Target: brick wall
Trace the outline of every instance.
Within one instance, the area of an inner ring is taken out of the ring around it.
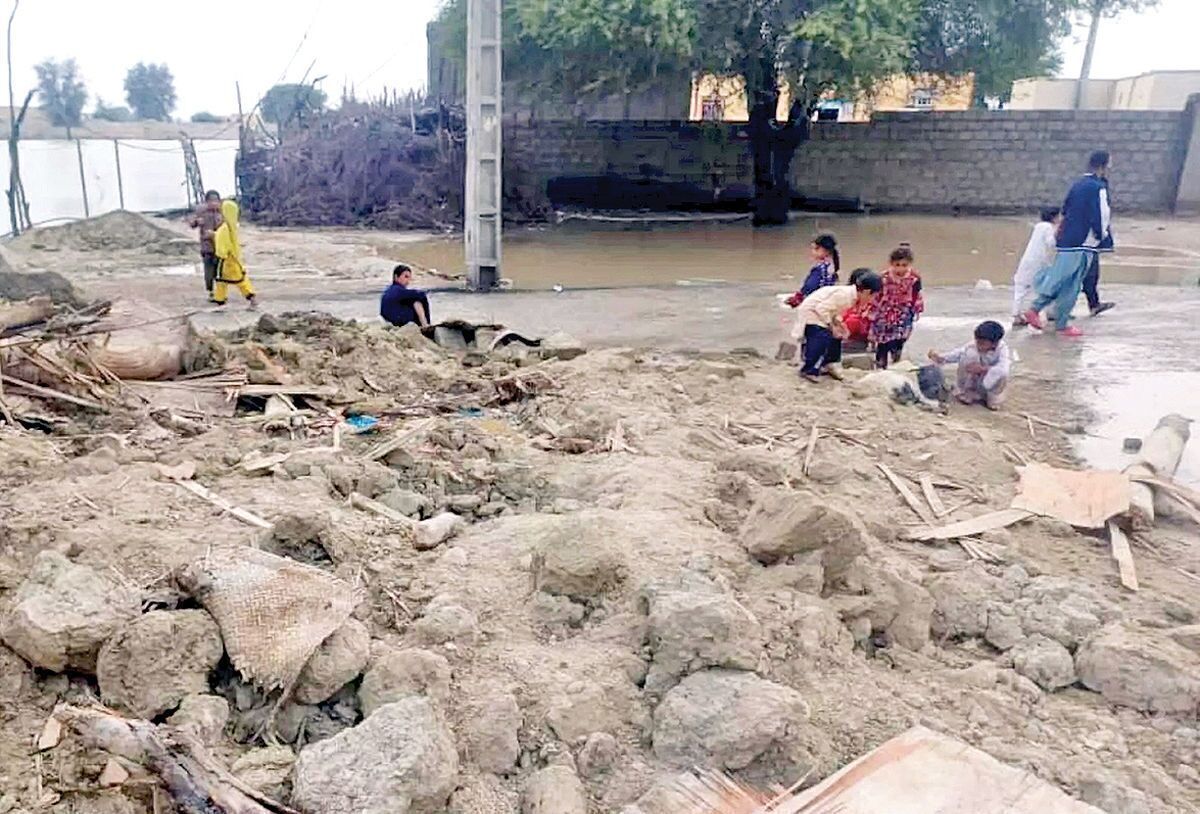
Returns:
[[[1000,212],[1024,210],[1060,203],[1068,182],[1080,173],[1092,149],[1108,149],[1114,154],[1113,197],[1119,211],[1155,212],[1173,209],[1191,132],[1191,117],[1182,112],[969,111],[936,113],[880,113],[869,123],[822,123],[814,126],[812,140],[798,152],[792,169],[796,196],[819,199],[853,199],[877,209]],[[509,126],[506,139],[509,169],[520,174],[524,183],[544,183],[552,178],[613,173],[626,177],[690,183],[708,190],[747,189],[751,182],[749,147],[743,126],[676,122],[532,122]]]

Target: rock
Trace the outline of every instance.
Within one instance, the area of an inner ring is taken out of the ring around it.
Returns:
[[[370,633],[362,623],[351,617],[318,648],[302,671],[292,697],[301,704],[319,704],[332,696],[342,687],[359,676],[365,668],[370,657]]]
[[[1101,630],[1082,645],[1075,656],[1075,666],[1081,681],[1087,688],[1099,692],[1111,703],[1147,712],[1166,713],[1193,713],[1200,705],[1200,656],[1157,632],[1139,630],[1128,625],[1114,624]]]
[[[450,696],[451,669],[447,660],[439,655],[425,650],[408,649],[388,652],[373,662],[365,674],[359,690],[359,697],[364,717],[371,715],[382,706],[410,697],[427,697],[436,705],[444,707]]]
[[[323,551],[322,539],[331,529],[331,520],[328,512],[296,507],[290,507],[273,517],[273,528],[267,535],[271,543],[276,547],[282,549],[285,554],[289,554],[293,551],[303,551],[314,546]]]
[[[430,501],[425,496],[416,492],[399,488],[395,488],[379,496],[377,500],[395,511],[412,518],[419,518],[429,511]]]
[[[465,735],[466,752],[481,771],[501,775],[512,772],[520,755],[518,733],[522,723],[522,713],[513,694],[506,692],[490,692],[479,698],[468,706],[467,724]]]
[[[718,470],[724,472],[740,472],[748,475],[763,486],[778,486],[787,482],[786,469],[781,461],[772,454],[761,450],[743,449],[726,455],[718,463]]]
[[[928,591],[918,583],[920,575],[904,562],[892,561],[877,562],[877,558],[863,556],[855,559],[835,585],[843,594],[830,597],[830,603],[839,610],[843,619],[849,621],[864,617],[870,622],[870,632],[884,632],[893,642],[917,652],[929,643],[934,602]]]
[[[928,589],[934,600],[934,611],[932,619],[932,634],[939,638],[981,637],[985,635],[988,628],[990,610],[995,603],[1003,601],[1003,583],[978,564],[973,564],[965,569],[940,575],[929,581]]]
[[[865,552],[867,540],[866,531],[849,514],[808,492],[788,492],[770,489],[762,494],[751,510],[741,529],[742,543],[750,554],[761,562],[769,564],[803,552],[821,551],[823,564],[829,579],[840,575],[856,557]]]
[[[447,504],[447,508],[452,512],[456,514],[471,514],[481,508],[485,501],[483,496],[476,494],[463,494],[451,496]]]
[[[1025,585],[1014,607],[1026,635],[1041,634],[1053,639],[1073,652],[1081,642],[1115,616],[1108,604],[1086,586],[1079,585],[1078,581],[1052,577],[1036,577]]]
[[[466,525],[463,518],[453,513],[446,512],[427,520],[421,521],[417,527],[414,540],[414,547],[418,550],[431,550],[457,535]]]
[[[1003,608],[992,608],[988,614],[987,625],[984,635],[985,640],[994,647],[1002,652],[1010,650],[1018,645],[1025,637],[1020,621],[1015,614],[1006,612]]]
[[[956,675],[962,681],[969,686],[981,689],[993,689],[997,684],[1000,677],[1000,671],[996,664],[982,660],[968,668],[957,671]]]
[[[1190,626],[1181,627],[1170,630],[1168,634],[1175,643],[1196,654],[1200,654],[1200,625],[1188,625]]]
[[[89,568],[74,564],[57,552],[43,551],[38,554],[28,577],[18,590],[11,611],[0,627],[0,640],[36,667],[55,672],[71,669],[90,673],[94,671],[100,646],[122,625],[138,614],[139,597]]]
[[[225,698],[215,695],[199,694],[186,696],[180,703],[177,711],[168,718],[167,723],[180,729],[187,730],[201,742],[207,745],[214,745],[219,742],[230,717],[229,705]]]
[[[298,809],[325,814],[437,814],[444,811],[458,775],[458,756],[451,733],[435,707],[425,698],[412,697],[380,707],[360,724],[331,738],[305,747],[297,760],[293,775],[293,803]]]
[[[1084,802],[1094,806],[1109,814],[1154,814],[1149,797],[1142,792],[1105,777],[1084,779],[1080,784],[1079,795]]]
[[[555,765],[540,770],[531,775],[525,784],[522,795],[521,814],[588,814],[588,799],[585,789],[574,771],[569,766]]]
[[[788,747],[808,714],[804,701],[794,690],[763,679],[752,673],[712,670],[690,675],[667,694],[654,712],[653,751],[658,760],[683,768],[699,765],[732,771],[745,769],[769,751]]]
[[[97,678],[104,703],[139,718],[150,720],[175,707],[188,695],[204,694],[209,691],[209,675],[221,659],[224,649],[219,629],[215,621],[203,610],[181,610],[177,611],[152,611],[124,625],[101,648],[97,663]]]
[[[593,779],[609,771],[615,763],[618,752],[618,744],[616,738],[606,732],[594,733],[588,737],[577,758],[578,771],[587,779]]]
[[[239,780],[274,800],[286,800],[290,793],[290,784],[289,779],[297,758],[289,747],[280,745],[256,749],[244,753],[235,760],[230,768],[231,773]]]
[[[600,595],[623,582],[626,569],[624,557],[617,540],[607,533],[607,527],[591,522],[591,518],[564,515],[538,542],[535,548],[534,578],[537,588],[548,593],[583,601]]]
[[[451,797],[448,814],[520,814],[520,797],[518,793],[507,788],[503,781],[492,774],[465,776],[462,784]]]
[[[714,484],[717,500],[741,510],[748,510],[753,504],[756,486],[754,481],[743,472],[718,472],[714,479]]]
[[[359,473],[356,467],[346,464],[329,464],[322,467],[325,476],[335,491],[344,497],[349,497],[355,490],[356,479]]]
[[[562,741],[569,744],[598,731],[616,730],[620,725],[622,720],[620,712],[610,701],[606,692],[599,684],[591,681],[579,681],[565,687],[562,692],[551,700],[546,719],[549,726]]]
[[[479,633],[477,617],[472,611],[451,602],[428,606],[423,616],[414,623],[412,628],[426,644],[442,644],[454,642],[474,643]]]
[[[357,476],[355,490],[362,494],[373,499],[397,489],[399,484],[399,476],[394,470],[382,464],[374,462],[369,462],[364,465],[364,470]]]
[[[542,339],[539,348],[539,353],[542,359],[555,359],[563,361],[569,361],[585,354],[587,350],[580,341],[563,332],[556,332]]]
[[[734,599],[714,586],[686,586],[665,589],[653,588],[647,590],[647,638],[653,658],[646,680],[646,690],[652,693],[666,692],[681,676],[710,667],[721,667],[744,670],[756,670],[763,646],[762,628],[755,616]]]
[[[1014,668],[1017,672],[1033,681],[1045,690],[1050,692],[1074,684],[1077,679],[1073,660],[1069,651],[1058,642],[1039,634],[1035,634],[1014,647],[1011,652]]]

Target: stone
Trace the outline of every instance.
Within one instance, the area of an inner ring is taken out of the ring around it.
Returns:
[[[1006,612],[1000,608],[992,608],[988,614],[987,625],[983,638],[994,647],[1002,652],[1008,651],[1017,646],[1026,637],[1020,621],[1015,614]]]
[[[239,756],[230,767],[230,771],[237,779],[272,799],[279,800],[287,799],[290,793],[290,776],[297,758],[290,747],[278,745],[251,750]]]
[[[563,332],[556,332],[542,339],[538,349],[541,359],[555,359],[563,361],[569,361],[586,353],[586,348],[580,341]]]
[[[1188,625],[1190,626],[1181,627],[1170,630],[1168,634],[1175,643],[1194,653],[1200,654],[1200,625]]]
[[[99,648],[118,628],[138,614],[140,597],[89,568],[74,564],[61,554],[53,551],[42,551],[37,556],[28,577],[17,591],[11,611],[0,626],[0,640],[34,666],[54,672],[70,669],[88,673],[95,672]]]
[[[598,731],[615,730],[621,725],[622,717],[619,711],[610,700],[603,687],[592,681],[577,681],[565,687],[561,693],[551,699],[546,719],[549,726],[562,741],[569,744]]]
[[[176,611],[152,611],[122,626],[101,648],[97,663],[97,677],[104,704],[148,721],[177,707],[186,696],[207,693],[209,689],[209,676],[225,652],[217,623],[203,610],[180,610]]]
[[[932,634],[938,638],[983,637],[988,629],[990,610],[995,603],[1002,600],[1002,582],[976,563],[962,570],[939,575],[928,582],[928,589],[934,600],[934,611],[932,619]]]
[[[671,589],[649,589],[647,599],[647,635],[652,661],[646,680],[646,691],[653,693],[665,692],[685,675],[711,666],[753,671],[757,666],[763,650],[763,630],[754,615],[729,595],[714,587],[685,586]]]
[[[769,452],[750,449],[743,449],[728,454],[718,462],[718,470],[724,472],[736,472],[745,473],[762,486],[780,486],[787,482],[786,468],[778,458]]]
[[[471,514],[481,508],[485,501],[484,497],[478,494],[463,494],[450,497],[447,503],[447,508],[452,512],[456,514]]]
[[[213,746],[218,743],[229,721],[230,715],[229,704],[225,698],[208,694],[188,695],[181,701],[177,710],[167,719],[167,723],[174,727],[188,731],[202,743]]]
[[[548,593],[582,601],[597,597],[620,584],[624,579],[626,566],[623,553],[606,528],[579,516],[563,516],[536,544],[534,562],[534,577],[537,588]]]
[[[328,739],[304,747],[294,767],[292,802],[298,809],[325,814],[437,814],[444,811],[456,783],[459,765],[454,740],[443,718],[427,698],[411,697],[379,708],[363,722]]]
[[[820,551],[828,579],[834,578],[844,571],[854,559],[867,550],[867,532],[849,514],[808,492],[788,492],[780,490],[763,491],[752,508],[741,529],[742,544],[751,555],[767,565],[803,552]]]
[[[459,534],[466,526],[466,522],[457,514],[447,512],[439,514],[433,518],[421,521],[417,526],[414,539],[414,548],[424,551],[434,549]]]
[[[450,699],[451,669],[447,660],[438,654],[417,648],[387,652],[373,662],[367,670],[359,689],[359,698],[364,717],[370,716],[382,706],[410,697],[428,697],[434,704],[443,707]]]
[[[574,771],[569,766],[555,765],[539,770],[530,776],[523,788],[521,810],[522,814],[588,814],[588,798],[582,783]]]
[[[274,544],[287,550],[299,549],[312,544],[321,545],[321,540],[331,529],[331,520],[328,512],[298,507],[289,507],[272,518],[273,527],[269,534],[269,538]]]
[[[681,768],[702,765],[728,771],[744,770],[770,750],[787,747],[801,724],[808,719],[807,707],[800,695],[790,688],[763,679],[752,673],[717,670],[711,670],[690,675],[669,692],[654,712],[653,733],[653,752],[658,759]]]
[[[332,697],[337,691],[362,673],[370,658],[370,633],[362,623],[351,618],[326,639],[311,657],[301,673],[293,694],[296,701],[303,704],[318,704]]]
[[[367,497],[373,499],[397,489],[399,484],[399,476],[394,470],[382,464],[374,462],[367,462],[356,480],[355,490]]]
[[[1079,796],[1084,802],[1111,814],[1155,814],[1148,795],[1138,790],[1125,785],[1107,777],[1094,777],[1084,779],[1079,785]]]
[[[514,696],[507,692],[489,692],[468,705],[467,723],[464,738],[467,753],[472,761],[481,771],[503,776],[513,771],[520,755],[518,733],[522,724],[522,714]]]
[[[430,508],[430,501],[423,495],[414,491],[399,488],[395,488],[379,496],[377,500],[386,506],[406,516],[418,519],[426,514]]]
[[[1069,651],[1058,642],[1040,634],[1036,634],[1016,645],[1010,653],[1015,671],[1038,684],[1042,689],[1051,692],[1074,684],[1077,679],[1073,660]]]
[[[913,568],[900,561],[878,561],[876,557],[863,556],[855,559],[834,586],[843,593],[830,598],[831,604],[839,610],[843,619],[852,620],[862,617],[868,618],[871,632],[884,632],[894,643],[917,652],[929,643],[934,603],[932,596],[918,581],[920,576]]]
[[[578,754],[577,761],[578,771],[587,779],[594,779],[610,770],[616,762],[618,751],[618,743],[615,737],[608,733],[598,732],[590,735]]]
[[[508,788],[502,780],[491,774],[464,776],[461,786],[452,794],[447,814],[520,814],[520,794]]]
[[[449,602],[442,604],[432,604],[426,608],[424,615],[413,624],[412,628],[425,644],[443,644],[451,642],[473,643],[479,635],[478,620],[474,613],[458,604]]]
[[[1079,585],[1078,581],[1052,577],[1034,577],[1023,589],[1014,607],[1026,635],[1041,634],[1053,639],[1074,652],[1080,643],[1114,616],[1108,604],[1086,586]]]
[[[1164,713],[1193,713],[1200,705],[1200,656],[1158,632],[1138,629],[1122,624],[1113,624],[1104,628],[1085,642],[1075,655],[1075,667],[1081,681],[1087,688],[1100,693],[1111,703],[1147,712]]]

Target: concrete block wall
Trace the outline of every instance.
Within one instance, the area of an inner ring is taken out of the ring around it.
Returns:
[[[1095,149],[1109,149],[1114,155],[1112,186],[1116,209],[1131,212],[1159,212],[1173,209],[1192,133],[1191,112],[970,111],[878,114],[868,123],[822,123],[814,125],[812,140],[802,147],[794,160],[792,178],[796,196],[823,199],[856,199],[869,207],[887,210],[1009,212],[1059,204],[1069,182],[1083,171],[1088,154]],[[613,174],[629,177],[689,182],[713,190],[752,185],[750,148],[744,125],[682,122],[533,122],[508,125],[505,142],[511,167],[519,167],[527,183],[544,183],[553,177]]]

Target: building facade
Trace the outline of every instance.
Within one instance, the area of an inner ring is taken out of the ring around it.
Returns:
[[[1200,70],[1194,71],[1160,71],[1115,80],[1091,79],[1085,81],[1079,110],[1139,111],[1179,111],[1186,107],[1189,96],[1200,93]],[[1079,80],[1042,77],[1014,81],[1009,109],[1020,110],[1071,110],[1076,108],[1076,98],[1079,85]]]

